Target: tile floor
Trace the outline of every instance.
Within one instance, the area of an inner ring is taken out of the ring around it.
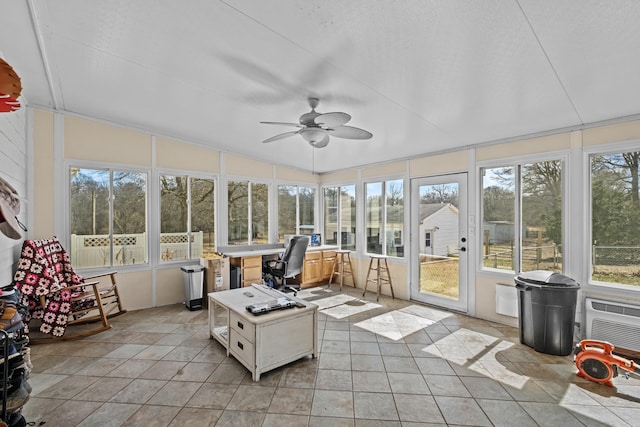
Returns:
[[[563,357],[541,354],[519,343],[517,329],[409,302],[382,298],[377,304],[372,293],[361,299],[360,291],[349,288],[339,292],[322,287],[304,290],[299,296],[316,302],[321,308],[319,319],[320,355],[316,360],[309,357],[264,374],[259,382],[253,382],[249,373],[214,340],[209,339],[206,310],[190,312],[182,304],[130,312],[112,320],[113,329],[83,340],[32,346],[33,369],[29,381],[34,391],[23,411],[26,420],[52,427],[75,426],[332,426],[616,426],[640,426],[640,380],[617,377],[613,388],[577,378],[571,356]]]

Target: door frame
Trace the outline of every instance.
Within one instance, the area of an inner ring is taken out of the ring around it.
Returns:
[[[410,183],[411,205],[411,212],[410,231],[411,241],[410,284],[409,295],[412,300],[468,314],[470,302],[469,278],[470,258],[472,246],[468,224],[469,201],[468,196],[468,172],[459,172],[461,173],[439,175],[427,177],[412,178]],[[454,183],[458,183],[459,216],[458,233],[458,242],[459,248],[465,247],[465,251],[460,251],[459,266],[459,299],[455,300],[419,291],[419,271],[420,265],[419,258],[420,248],[419,215],[420,200],[419,188],[424,185],[432,185]],[[464,243],[459,240],[466,239]]]

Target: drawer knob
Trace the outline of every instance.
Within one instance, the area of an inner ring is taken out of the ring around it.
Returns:
[[[239,320],[237,323],[237,325],[240,329],[244,329],[244,327],[243,322],[242,324]]]
[[[237,345],[241,350],[243,349],[243,345],[242,343],[238,341],[237,344]]]

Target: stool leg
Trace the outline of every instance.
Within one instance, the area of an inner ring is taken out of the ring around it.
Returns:
[[[338,266],[339,272],[339,280],[340,290],[341,292],[343,287],[344,267],[344,254],[340,254],[340,261]]]
[[[392,297],[392,299],[395,299],[393,287],[391,278],[389,270],[388,265],[387,259],[384,260],[385,264],[385,268],[389,284]]]
[[[332,268],[332,273],[331,271],[330,279],[327,286],[329,287],[331,286],[334,275],[336,272],[337,265],[340,254],[336,254]]]
[[[377,269],[376,267],[377,273],[376,278],[377,286],[376,301],[379,301],[379,297],[381,293],[381,287],[382,283],[381,282],[380,259],[378,258],[376,263],[377,265]]]
[[[372,266],[373,258],[370,259],[370,260],[367,274],[363,291],[363,296],[364,298],[367,288],[368,284]]]
[[[349,272],[352,278],[354,288],[357,288],[355,277],[353,273],[353,269],[351,260],[350,255],[348,252],[347,256],[349,267]]]

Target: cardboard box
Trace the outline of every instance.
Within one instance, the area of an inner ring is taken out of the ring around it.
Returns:
[[[200,265],[204,267],[205,271],[204,276],[204,285],[205,295],[212,292],[224,290],[228,290],[230,287],[230,266],[228,257],[224,257],[220,258],[200,258]],[[204,297],[205,301],[208,301],[208,298]]]

